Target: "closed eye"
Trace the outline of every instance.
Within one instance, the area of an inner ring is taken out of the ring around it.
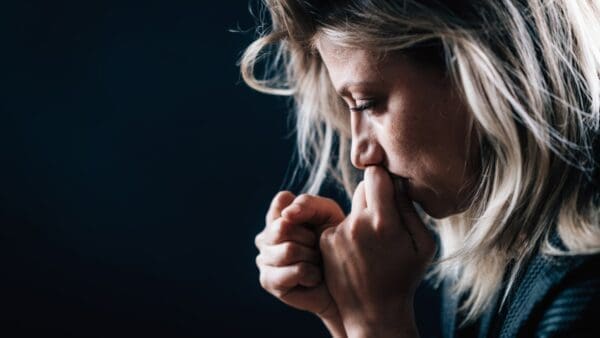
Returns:
[[[374,107],[376,102],[373,100],[364,100],[362,103],[354,107],[350,107],[349,110],[353,112],[362,112],[366,110],[370,109]]]

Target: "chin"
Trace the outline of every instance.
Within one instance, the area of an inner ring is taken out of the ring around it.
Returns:
[[[442,193],[437,193],[429,186],[421,184],[409,178],[393,175],[392,174],[394,180],[403,181],[405,187],[406,187],[408,196],[412,201],[417,203],[421,210],[429,216],[435,219],[441,219],[455,215],[463,212],[466,210],[458,208],[454,200],[448,197],[448,194]]]
[[[428,190],[426,191],[419,191],[418,189],[412,190],[409,184],[408,194],[411,199],[418,204],[423,211],[429,216],[435,219],[441,219],[465,212],[465,210],[458,208],[455,203],[451,203],[446,199]]]

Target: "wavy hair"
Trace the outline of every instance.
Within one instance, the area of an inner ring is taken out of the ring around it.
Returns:
[[[249,86],[264,93],[289,96],[294,98],[297,144],[302,166],[310,170],[305,191],[316,194],[326,178],[331,177],[341,184],[350,197],[359,177],[349,161],[351,136],[347,108],[335,92],[322,61],[314,46],[316,37],[323,35],[340,46],[367,49],[380,52],[410,50],[423,45],[438,46],[426,49],[441,56],[430,58],[441,63],[470,110],[480,147],[481,172],[474,199],[468,210],[441,220],[432,219],[441,243],[440,257],[433,272],[440,279],[451,280],[455,292],[466,295],[462,308],[467,322],[477,319],[499,291],[505,277],[508,283],[504,296],[511,290],[518,272],[537,249],[548,255],[592,254],[600,252],[600,196],[598,167],[600,116],[600,4],[591,0],[453,0],[449,1],[419,0],[390,1],[380,0],[263,0],[271,21],[262,19],[258,37],[245,51],[240,61],[242,77]],[[562,241],[561,245],[551,242],[551,235],[556,232]],[[257,71],[260,60],[267,60],[261,74]]]

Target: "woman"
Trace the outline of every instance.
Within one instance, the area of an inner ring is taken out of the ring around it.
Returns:
[[[369,337],[418,336],[412,303],[416,288],[430,266],[432,278],[444,283],[443,328],[445,337],[461,337],[589,335],[598,336],[600,330],[589,321],[599,303],[600,277],[597,270],[600,247],[600,191],[598,185],[600,98],[600,4],[594,0],[379,1],[375,0],[318,1],[266,0],[273,23],[246,51],[241,61],[242,76],[252,88],[268,93],[294,97],[299,154],[310,172],[305,194],[297,196],[285,191],[276,195],[268,211],[265,229],[256,238],[261,286],[287,304],[319,315],[333,336]],[[335,201],[315,195],[328,175],[338,181],[352,198],[352,211],[346,216]],[[266,50],[275,50],[264,79],[257,78],[254,67]],[[438,239],[438,256],[431,266]]]

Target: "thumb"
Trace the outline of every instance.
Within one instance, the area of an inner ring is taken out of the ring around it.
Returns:
[[[313,195],[304,194],[299,196],[287,207],[282,212],[282,217],[294,223],[311,225],[319,236],[326,228],[338,225],[345,217],[341,208],[335,201],[331,199]]]

